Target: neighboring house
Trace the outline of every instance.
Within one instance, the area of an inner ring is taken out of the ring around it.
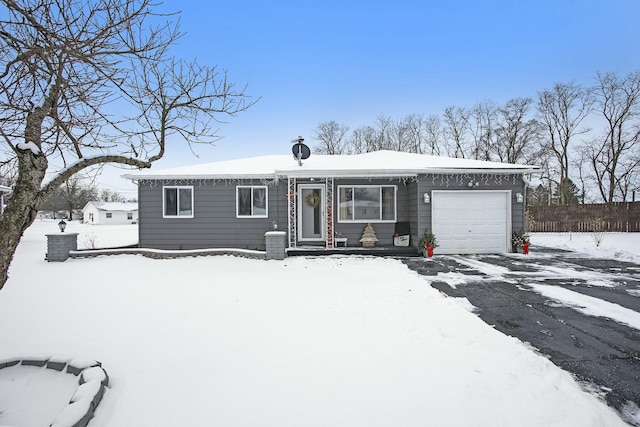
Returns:
[[[83,219],[83,223],[96,224],[130,224],[138,222],[138,203],[132,203],[89,201],[82,210]]]
[[[140,208],[139,241],[141,247],[165,249],[237,248],[248,249],[265,249],[264,233],[277,224],[278,230],[287,232],[287,248],[315,245],[330,249],[335,247],[335,235],[347,240],[347,246],[358,246],[365,226],[372,224],[380,246],[392,246],[396,222],[409,223],[411,245],[417,248],[420,237],[425,230],[432,230],[438,241],[437,254],[511,252],[511,232],[524,229],[525,205],[525,174],[536,172],[538,167],[387,151],[380,151],[356,155],[313,155],[300,164],[290,155],[265,156],[186,167],[124,175],[138,184],[138,199]]]
[[[6,202],[6,200],[8,196],[12,191],[13,190],[9,187],[4,186],[0,186],[0,216],[1,216],[4,210]]]

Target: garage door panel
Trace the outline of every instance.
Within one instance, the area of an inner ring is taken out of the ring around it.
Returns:
[[[498,253],[507,251],[510,211],[509,207],[510,193],[502,191],[434,191],[432,195],[432,217],[433,231],[439,242],[438,252],[443,254],[486,253]]]

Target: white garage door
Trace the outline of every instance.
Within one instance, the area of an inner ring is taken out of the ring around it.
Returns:
[[[433,191],[432,198],[432,226],[438,245],[436,252],[442,254],[499,253],[506,253],[509,241],[510,193],[503,191]]]

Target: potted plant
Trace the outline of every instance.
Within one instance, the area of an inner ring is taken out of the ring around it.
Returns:
[[[422,251],[426,251],[426,255],[429,257],[432,257],[434,248],[438,246],[436,238],[434,234],[430,230],[425,230],[420,240],[419,244]]]
[[[528,255],[529,247],[529,236],[522,231],[512,232],[512,252],[520,252]]]

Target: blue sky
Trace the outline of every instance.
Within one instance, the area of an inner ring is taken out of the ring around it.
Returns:
[[[197,157],[180,141],[176,141],[155,168],[162,168],[237,158],[252,155],[289,153],[292,138],[301,135],[313,147],[313,130],[321,121],[334,120],[353,128],[373,124],[378,115],[399,118],[412,113],[439,114],[449,105],[468,107],[487,99],[500,103],[518,96],[533,96],[557,82],[574,81],[589,85],[598,71],[625,74],[640,67],[640,0],[471,1],[461,0],[435,2],[399,0],[394,2],[324,1],[275,1],[269,2],[236,0],[223,2],[181,1],[181,28],[186,34],[173,49],[176,55],[228,70],[230,80],[241,86],[248,83],[247,93],[262,100],[250,110],[220,125],[219,134],[225,137],[213,147],[196,147]],[[175,11],[175,2],[168,2],[162,7]]]

